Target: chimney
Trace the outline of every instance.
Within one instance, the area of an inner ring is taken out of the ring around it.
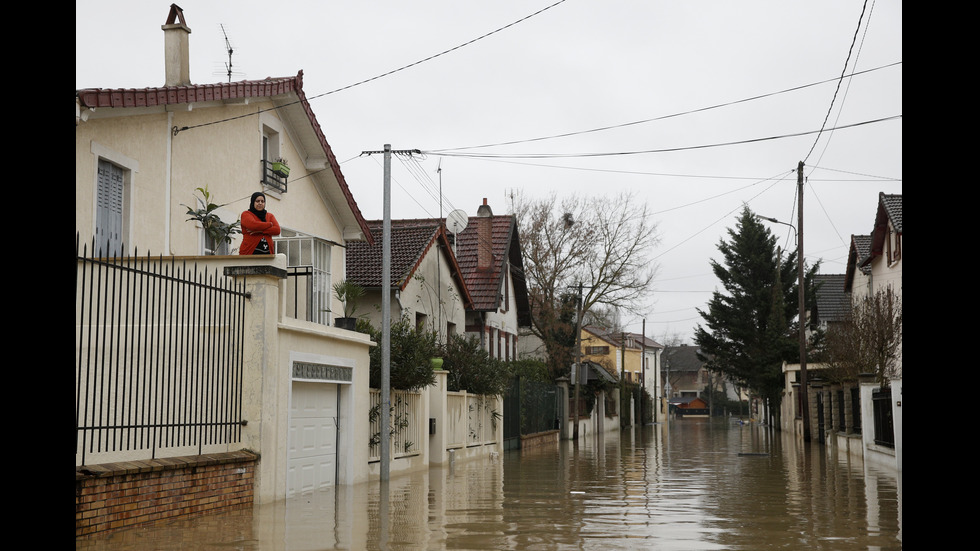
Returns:
[[[487,199],[483,198],[483,204],[477,209],[477,268],[480,270],[488,270],[492,268],[493,261],[492,248],[492,211],[487,203]]]
[[[186,86],[191,84],[189,73],[189,35],[191,31],[186,25],[181,8],[175,4],[172,4],[166,23],[162,28],[165,34],[165,86]]]

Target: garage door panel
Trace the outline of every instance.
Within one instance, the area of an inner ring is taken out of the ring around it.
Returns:
[[[336,450],[337,430],[336,426],[338,389],[336,384],[298,382],[294,382],[292,387],[287,466],[287,495],[313,490],[335,484],[336,470]]]

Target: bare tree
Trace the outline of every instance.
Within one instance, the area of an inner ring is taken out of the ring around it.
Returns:
[[[647,205],[629,192],[616,196],[586,197],[575,195],[559,198],[554,194],[542,199],[532,199],[521,194],[514,198],[513,210],[517,219],[524,256],[524,265],[533,319],[532,332],[545,343],[553,376],[563,375],[574,358],[568,354],[574,349],[574,338],[585,314],[600,304],[608,309],[637,312],[651,291],[650,285],[657,271],[650,259],[651,250],[659,241],[655,224],[651,222]]]
[[[820,356],[828,366],[826,374],[836,381],[855,380],[861,372],[874,372],[877,380],[884,386],[891,377],[901,377],[902,321],[902,298],[889,287],[878,291],[856,302],[848,319],[830,326],[827,330]]]

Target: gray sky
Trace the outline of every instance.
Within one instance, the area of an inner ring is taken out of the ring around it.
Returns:
[[[191,80],[196,83],[227,82],[225,35],[231,40],[233,80],[291,76],[304,70],[304,90],[366,218],[381,218],[382,165],[380,156],[359,156],[362,151],[392,148],[509,156],[490,159],[429,154],[410,163],[393,162],[392,215],[395,219],[439,216],[440,162],[444,214],[458,207],[473,215],[485,196],[496,214],[508,212],[508,195],[517,189],[532,197],[557,192],[597,196],[631,190],[649,205],[662,239],[651,255],[660,266],[652,301],[642,316],[623,316],[628,328],[639,332],[644,318],[648,336],[677,335],[690,344],[698,313],[718,285],[708,265],[745,203],[756,213],[796,224],[796,166],[805,161],[804,249],[808,263],[822,258],[822,273],[844,273],[850,235],[871,233],[879,192],[902,194],[902,1],[829,1],[817,2],[742,1],[500,0],[494,2],[438,1],[253,1],[181,0],[191,35]],[[76,0],[76,88],[143,88],[163,85],[163,31],[171,2]],[[775,235],[794,241],[793,229],[774,224]],[[470,147],[516,141],[503,147]]]

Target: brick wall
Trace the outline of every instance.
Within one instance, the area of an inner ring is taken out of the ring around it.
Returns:
[[[84,536],[163,521],[252,506],[254,473],[259,456],[247,451],[76,467],[76,537]]]

